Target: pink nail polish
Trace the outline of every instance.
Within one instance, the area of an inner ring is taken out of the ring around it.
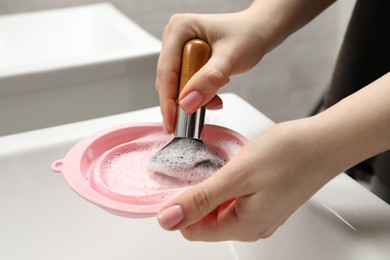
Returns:
[[[165,229],[170,229],[172,228],[181,222],[184,218],[184,214],[180,205],[174,205],[164,210],[160,213],[157,216],[159,224]]]
[[[198,91],[195,91],[191,92],[180,101],[180,105],[187,113],[191,113],[195,111],[197,108],[202,102],[204,98],[203,97]]]

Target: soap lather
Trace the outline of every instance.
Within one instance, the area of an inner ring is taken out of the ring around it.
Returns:
[[[225,164],[224,159],[211,151],[207,148],[201,139],[205,115],[205,108],[203,107],[191,114],[187,114],[179,105],[177,111],[175,135],[174,139],[163,148],[150,158],[150,169],[157,174],[163,174],[183,181],[192,182],[198,182],[207,178]],[[189,80],[208,60],[211,54],[211,49],[207,43],[198,39],[190,41],[184,46],[180,78],[179,94]]]

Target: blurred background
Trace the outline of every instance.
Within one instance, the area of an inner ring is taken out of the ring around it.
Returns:
[[[308,114],[320,98],[330,79],[340,45],[355,1],[351,0],[337,1],[329,8],[304,28],[289,38],[271,53],[266,56],[260,64],[250,71],[242,75],[234,77],[228,87],[224,88],[221,92],[231,92],[236,93],[276,122],[302,117]],[[252,1],[248,0],[239,1],[235,0],[151,0],[144,1],[137,0],[111,0],[113,5],[148,32],[160,40],[162,32],[169,19],[173,14],[186,12],[199,13],[215,13],[239,11],[249,6]],[[0,15],[82,5],[101,2],[96,0],[1,0],[0,5]]]

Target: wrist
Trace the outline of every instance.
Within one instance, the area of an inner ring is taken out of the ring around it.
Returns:
[[[342,140],[344,137],[335,129],[322,118],[314,116],[286,122],[284,127],[289,133],[287,137],[291,146],[296,150],[297,156],[296,160],[300,160],[303,167],[302,172],[306,172],[312,180],[314,187],[316,183],[320,187],[339,174],[347,169],[355,163],[354,159],[349,148],[347,140]]]

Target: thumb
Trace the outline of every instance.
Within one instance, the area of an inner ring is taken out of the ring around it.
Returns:
[[[162,207],[157,215],[158,222],[164,229],[171,230],[177,230],[190,225],[200,220],[216,209],[220,205],[234,197],[234,196],[230,191],[234,191],[233,187],[227,187],[228,183],[223,176],[219,177],[222,168],[219,172],[216,173],[208,179],[190,188]]]
[[[192,113],[202,106],[206,105],[211,100],[214,98],[218,90],[227,84],[231,75],[231,61],[229,62],[225,56],[227,55],[219,55],[218,52],[212,54],[212,56],[208,62],[196,73],[192,77],[187,83],[181,92],[179,98],[179,104],[186,112],[190,114]]]

